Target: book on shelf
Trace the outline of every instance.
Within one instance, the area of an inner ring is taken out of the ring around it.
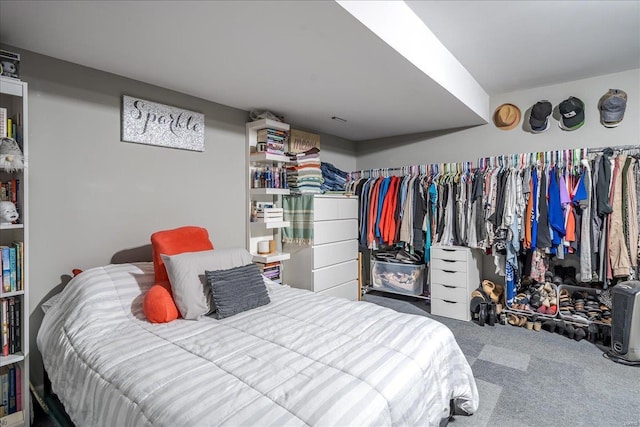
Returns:
[[[14,293],[17,289],[17,285],[16,281],[17,277],[17,267],[16,260],[17,262],[16,247],[14,246],[10,246],[9,249],[10,274],[10,291]]]
[[[8,136],[7,129],[7,109],[5,108],[0,108],[0,138],[5,138]]]
[[[14,345],[14,352],[17,353],[22,351],[22,345],[21,347],[22,339],[22,307],[21,298],[17,297],[16,296],[14,305],[15,315],[14,329],[15,331],[14,336],[15,340]]]
[[[22,248],[22,242],[13,242],[11,246],[15,248],[16,254],[16,290],[23,290],[22,276],[23,268],[23,263],[22,259],[23,255]]]
[[[8,299],[2,299],[0,303],[0,311],[1,327],[2,329],[1,334],[2,356],[9,356],[9,322],[8,303]]]
[[[22,371],[19,363],[14,363],[15,369],[16,392],[16,412],[22,411]]]
[[[8,408],[8,413],[10,414],[15,413],[17,409],[16,404],[16,385],[15,368],[14,364],[9,365],[9,370],[8,374],[9,378],[9,385]]]
[[[5,416],[9,414],[8,410],[9,404],[9,381],[8,366],[2,366],[0,369],[0,396],[1,400],[0,411],[1,416]]]
[[[288,132],[283,130],[279,130],[270,128],[264,128],[257,131],[257,142],[265,142],[271,139],[271,140],[286,141],[288,136]]]
[[[15,343],[16,339],[15,334],[15,328],[16,324],[15,315],[15,298],[11,297],[13,298],[8,298],[8,318],[9,340],[9,354],[13,354],[16,352],[15,347]]]
[[[2,253],[1,259],[2,261],[2,280],[3,292],[11,292],[11,278],[10,255],[9,246],[1,246],[0,249]]]
[[[284,131],[268,128],[258,130],[257,135],[257,143],[261,144],[265,144],[266,148],[266,152],[274,154],[283,154],[286,150],[286,146],[288,142],[288,133]]]
[[[279,280],[281,275],[281,264],[278,260],[273,262],[265,263],[255,263],[257,264],[261,274],[267,278],[273,280]]]

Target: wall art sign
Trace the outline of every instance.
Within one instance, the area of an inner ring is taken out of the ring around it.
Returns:
[[[302,131],[291,128],[289,138],[289,151],[295,153],[304,152],[312,148],[316,148],[320,149],[320,135]]]
[[[197,151],[204,151],[204,118],[203,114],[145,100],[123,95],[122,114],[122,141]]]

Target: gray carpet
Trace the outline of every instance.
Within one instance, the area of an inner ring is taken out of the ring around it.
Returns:
[[[479,410],[471,417],[457,416],[448,425],[457,427],[470,426],[592,426],[597,427],[640,426],[640,367],[623,366],[604,358],[602,348],[586,340],[576,341],[565,336],[543,330],[539,332],[509,325],[481,326],[473,322],[465,322],[429,314],[429,306],[425,301],[414,298],[372,292],[363,296],[364,300],[402,312],[430,317],[439,321],[450,328],[473,370],[480,396]]]

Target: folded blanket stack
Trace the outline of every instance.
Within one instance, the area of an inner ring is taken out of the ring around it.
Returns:
[[[345,191],[345,187],[347,180],[347,173],[339,169],[332,164],[331,163],[321,162],[321,166],[322,176],[324,180],[322,187],[322,192],[333,191]]]
[[[314,147],[304,152],[298,153],[287,153],[292,163],[287,168],[287,184],[292,194],[318,194],[322,193],[323,176],[320,166],[321,162],[320,160],[319,149]]]

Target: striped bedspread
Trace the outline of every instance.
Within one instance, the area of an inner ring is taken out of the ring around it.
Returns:
[[[36,340],[53,388],[77,426],[293,426],[438,425],[449,413],[451,400],[469,414],[478,407],[478,394],[471,370],[449,329],[437,322],[425,317],[402,314],[370,303],[320,296],[310,292],[268,283],[271,304],[221,320],[207,318],[199,321],[177,320],[168,324],[152,324],[146,321],[142,309],[142,295],[154,283],[152,263],[105,266],[85,271],[66,286],[59,301],[45,315]]]

